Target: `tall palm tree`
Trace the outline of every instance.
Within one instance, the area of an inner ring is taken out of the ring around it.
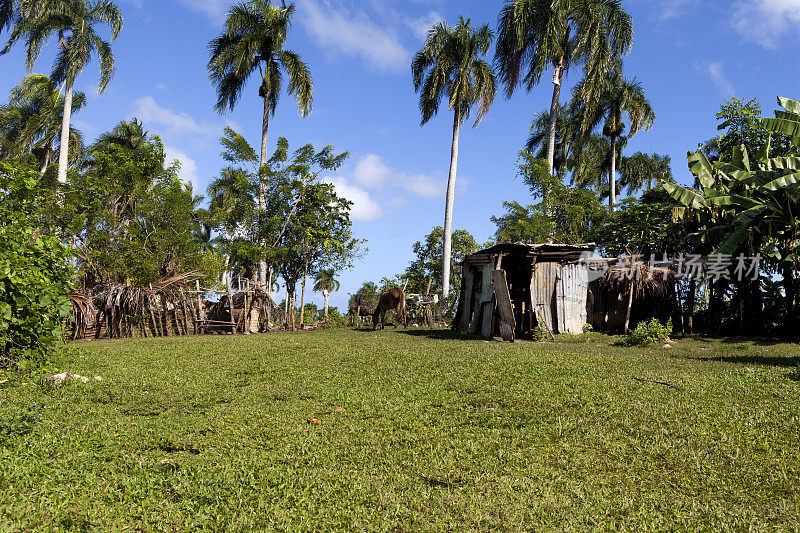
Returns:
[[[587,126],[587,130],[593,129],[603,122],[602,134],[610,139],[611,146],[611,165],[609,179],[609,204],[613,210],[616,202],[617,140],[627,131],[627,138],[634,136],[638,131],[650,129],[655,119],[655,114],[641,84],[635,79],[626,79],[623,74],[621,65],[617,65],[608,73],[595,106],[587,106],[585,102],[576,99],[576,105],[582,109],[579,113],[584,117],[583,121]],[[582,93],[582,81],[576,89],[576,96]],[[627,127],[623,121],[626,115],[629,123]]]
[[[441,100],[446,96],[454,116],[451,158],[447,190],[443,241],[443,300],[449,296],[452,237],[452,220],[458,153],[460,127],[469,117],[471,109],[476,103],[480,106],[473,127],[477,126],[489,110],[495,98],[497,85],[496,76],[490,65],[481,59],[490,49],[494,35],[487,24],[477,30],[470,27],[470,20],[460,17],[459,22],[455,27],[442,22],[430,29],[424,48],[415,55],[412,64],[412,72],[415,91],[420,93],[419,105],[422,116],[421,125],[425,124],[437,114]]]
[[[109,83],[114,71],[114,57],[109,42],[101,38],[94,28],[98,23],[107,23],[111,29],[113,43],[123,28],[122,16],[117,6],[110,0],[72,0],[29,2],[23,0],[20,10],[21,14],[15,22],[5,53],[19,38],[26,37],[26,65],[30,71],[47,41],[55,34],[58,39],[59,51],[55,61],[51,78],[55,83],[65,83],[64,94],[64,108],[59,156],[58,182],[65,183],[69,150],[70,121],[73,104],[73,88],[76,79],[95,52],[100,60],[100,80],[97,93],[102,93]]]
[[[329,312],[329,301],[330,293],[340,290],[340,285],[339,281],[335,279],[335,273],[334,269],[322,269],[317,274],[315,278],[315,284],[313,288],[314,292],[322,292],[324,297],[324,319],[327,323]]]
[[[272,4],[271,0],[251,0],[236,4],[229,10],[223,33],[208,44],[211,58],[208,64],[210,78],[217,91],[218,100],[215,108],[221,114],[233,109],[238,101],[251,74],[258,71],[260,76],[259,95],[263,100],[262,129],[260,167],[266,166],[268,159],[268,129],[270,117],[274,115],[282,90],[284,72],[288,77],[287,92],[295,97],[302,117],[310,113],[313,100],[313,81],[309,68],[295,52],[283,48],[295,9],[294,3],[287,6],[282,0],[280,7]],[[258,205],[260,213],[266,209],[266,183],[263,175],[259,181]],[[266,262],[262,261],[260,265],[260,285],[266,286]]]
[[[561,89],[563,78],[574,65],[583,67],[584,82],[580,96],[587,106],[593,107],[602,87],[607,71],[626,54],[632,44],[633,30],[631,18],[622,8],[622,0],[507,0],[499,16],[499,33],[495,57],[495,62],[508,96],[512,95],[516,87],[523,84],[528,92],[539,83],[543,74],[552,68],[554,86],[550,114],[547,160],[553,170],[555,166],[555,152],[557,121]]]
[[[8,104],[0,107],[0,131],[5,139],[10,142],[10,148],[2,157],[6,159],[19,159],[30,153],[34,154],[43,173],[51,163],[56,152],[55,144],[60,135],[63,122],[64,106],[64,97],[60,94],[56,85],[47,76],[40,74],[32,74],[25,77],[11,92]],[[82,134],[74,128],[70,128],[69,141],[71,161],[75,160],[83,149]],[[73,100],[73,112],[77,112],[85,106],[86,98],[82,92],[75,92]]]

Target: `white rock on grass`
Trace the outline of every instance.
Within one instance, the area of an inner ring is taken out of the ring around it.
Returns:
[[[42,377],[43,381],[52,383],[57,386],[61,386],[64,382],[73,381],[80,381],[84,383],[89,383],[90,378],[68,372],[64,372],[62,373],[49,375]],[[93,379],[96,381],[103,381],[102,376],[97,376]]]

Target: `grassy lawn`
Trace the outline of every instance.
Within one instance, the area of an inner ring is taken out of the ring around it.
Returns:
[[[57,363],[58,369],[106,380],[55,387],[12,379],[0,385],[0,530],[248,531],[253,530],[552,530],[798,530],[800,519],[800,346],[787,344],[692,340],[677,342],[672,349],[616,347],[602,335],[555,344],[504,344],[454,336],[446,332],[347,331],[252,336],[130,340],[83,344]],[[684,390],[642,380],[670,383]]]

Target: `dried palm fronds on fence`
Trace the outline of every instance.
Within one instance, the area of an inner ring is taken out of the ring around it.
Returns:
[[[281,311],[270,296],[260,288],[233,294],[233,311],[229,305],[227,293],[216,303],[200,300],[204,294],[219,292],[212,289],[201,290],[197,280],[203,276],[197,271],[165,278],[147,287],[134,287],[117,283],[98,285],[88,294],[75,293],[69,296],[73,307],[73,339],[83,339],[178,336],[182,335],[239,331],[245,333],[264,331],[269,326],[270,317]],[[189,284],[194,281],[195,288]]]

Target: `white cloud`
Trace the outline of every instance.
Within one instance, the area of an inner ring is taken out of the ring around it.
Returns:
[[[354,203],[351,207],[350,218],[354,221],[369,221],[377,219],[383,215],[383,211],[376,201],[370,196],[369,192],[362,188],[349,184],[347,179],[342,177],[333,177],[322,180],[327,183],[333,184],[338,195]]]
[[[419,39],[424,41],[427,37],[428,33],[432,26],[444,20],[440,14],[434,11],[432,11],[421,17],[406,20],[406,23],[414,35]]]
[[[353,57],[360,57],[371,66],[383,71],[402,72],[409,68],[411,54],[400,42],[397,36],[391,30],[379,26],[362,11],[351,13],[339,8],[335,8],[326,0],[299,0],[298,15],[307,32],[323,47],[332,53],[338,53]]]
[[[431,176],[422,174],[407,175],[403,182],[403,186],[409,191],[423,198],[429,198],[444,197],[446,184],[439,180]]]
[[[183,5],[191,9],[201,12],[214,22],[219,22],[223,21],[229,8],[233,4],[233,0],[177,0]]]
[[[221,127],[217,124],[199,123],[187,113],[179,113],[159,105],[150,95],[136,100],[134,115],[144,122],[152,123],[162,127],[165,132],[172,136],[182,136],[188,134],[192,134],[206,136],[214,136],[220,133]]]
[[[368,154],[359,159],[356,165],[353,175],[355,181],[361,186],[367,188],[378,188],[391,176],[392,171],[386,164],[380,156],[375,154]]]
[[[789,36],[796,32],[797,25],[800,24],[800,0],[737,0],[732,7],[732,26],[745,38],[768,48],[775,48],[784,36]]]
[[[180,179],[193,185],[194,194],[203,194],[199,182],[199,178],[197,172],[197,165],[195,161],[184,152],[173,147],[165,146],[164,150],[167,164],[171,164],[174,160],[178,160],[181,166],[179,174]]]
[[[703,75],[713,82],[719,94],[726,97],[734,96],[736,91],[724,71],[724,64],[720,61],[710,61],[702,63],[696,63],[694,67],[696,71]]]

